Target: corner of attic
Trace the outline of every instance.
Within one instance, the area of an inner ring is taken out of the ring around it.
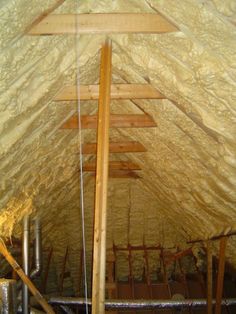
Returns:
[[[0,2],[0,179],[0,262],[1,266],[0,297],[3,303],[1,280],[23,281],[22,313],[27,314],[37,306],[24,303],[28,288],[38,302],[36,290],[46,297],[38,308],[48,313],[63,312],[62,304],[47,303],[50,297],[91,298],[92,313],[104,313],[107,300],[146,300],[146,308],[158,313],[161,298],[175,308],[175,296],[180,294],[187,313],[225,313],[234,313],[236,301],[236,56],[236,0],[168,0],[103,0],[99,1],[51,0],[39,1],[9,0]],[[41,270],[33,279],[24,267],[25,219],[29,222],[28,256],[31,269],[37,261],[37,244],[36,222],[40,221],[42,235]],[[107,37],[112,44],[110,69],[102,52]],[[201,312],[188,308],[187,300],[206,299]],[[23,270],[23,279],[11,265],[5,254],[10,254]],[[104,121],[99,115],[99,108],[110,99]],[[67,310],[85,313],[80,308],[67,303]],[[234,300],[227,306],[221,306],[222,296]],[[29,287],[27,279],[33,283],[35,295]],[[99,289],[100,280],[105,286]],[[107,116],[110,126],[106,127]]]

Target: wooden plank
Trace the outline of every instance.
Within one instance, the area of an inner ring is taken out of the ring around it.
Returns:
[[[161,99],[166,98],[159,91],[150,84],[112,84],[111,87],[111,99]],[[80,100],[98,100],[99,96],[99,85],[80,85],[79,88],[75,85],[71,86],[66,86],[55,96],[54,101],[69,101],[76,100],[80,97]]]
[[[113,128],[136,128],[155,127],[157,126],[155,122],[151,116],[147,114],[112,114],[114,115],[110,115],[110,127]],[[81,117],[81,128],[84,129],[96,129],[97,127],[97,115],[84,115],[82,116]],[[78,115],[74,115],[59,128],[61,129],[78,129]]]
[[[44,309],[46,313],[51,314],[55,314],[54,310],[53,309],[47,302],[29,278],[24,272],[22,268],[20,266],[7,249],[3,241],[0,241],[0,253],[4,256],[7,261],[17,273],[23,282],[25,283],[36,300],[42,307]]]
[[[107,197],[108,174],[109,152],[109,131],[110,109],[110,98],[111,76],[111,69],[112,49],[111,40],[107,39],[102,49],[101,56],[100,78],[99,99],[98,119],[97,138],[97,155],[96,178],[95,201],[94,224],[93,260],[92,298],[92,314],[103,314],[105,311],[105,277],[106,255],[106,231]]]
[[[212,245],[210,241],[207,241],[207,314],[212,314],[212,286],[213,288],[212,279]]]
[[[112,179],[121,179],[130,178],[137,179],[141,178],[135,171],[129,170],[110,170],[109,173],[109,178]],[[95,176],[95,172],[92,172],[92,176]]]
[[[36,25],[35,24],[27,34],[33,35],[66,34],[99,34],[103,33],[107,34],[120,33],[165,33],[178,31],[178,29],[166,19],[166,18],[159,14],[141,13],[96,13],[94,14],[53,14],[46,17]]]
[[[192,252],[192,247],[188,248],[188,249],[175,253],[169,257],[168,258],[165,262],[166,267],[167,266],[171,264],[171,263],[180,259],[185,256],[194,254]]]
[[[49,272],[50,266],[51,261],[53,252],[53,248],[51,247],[49,252],[46,265],[45,270],[45,271],[42,282],[42,293],[46,293],[47,284]]]
[[[112,170],[141,170],[140,166],[133,162],[129,161],[110,161],[109,164],[109,171]],[[83,165],[83,171],[88,172],[94,172],[96,169],[96,162],[94,161],[90,162],[85,162]]]
[[[63,289],[65,274],[66,264],[68,256],[69,250],[67,245],[63,261],[62,270],[61,274],[60,275],[59,291],[60,295],[64,294],[63,293]]]
[[[109,145],[109,152],[112,153],[120,153],[139,152],[144,152],[148,151],[146,149],[140,142],[136,141],[131,141],[127,142],[110,142]],[[83,143],[82,152],[84,154],[96,154],[97,144],[98,143],[85,143],[84,145]]]
[[[218,273],[217,280],[216,298],[215,313],[216,314],[221,314],[221,308],[223,289],[224,279],[225,261],[225,254],[227,242],[227,237],[222,237],[220,240],[219,259]]]

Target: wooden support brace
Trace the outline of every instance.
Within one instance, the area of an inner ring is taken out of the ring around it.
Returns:
[[[37,289],[29,278],[25,274],[24,272],[17,262],[10,253],[7,249],[4,243],[0,242],[0,253],[5,257],[8,262],[17,273],[23,282],[26,284],[30,291],[32,293],[36,300],[42,307],[45,311],[46,313],[51,314],[55,314],[55,313],[52,308],[46,301],[44,298]]]
[[[212,314],[212,287],[213,289],[212,282],[212,243],[209,241],[207,241],[207,314]]]
[[[97,14],[81,14],[77,15],[71,14],[60,14],[50,15],[46,17],[36,25],[35,24],[27,34],[34,35],[64,34],[94,34],[103,33],[107,34],[118,33],[162,33],[179,31],[178,29],[160,14],[140,13],[99,13]]]
[[[47,282],[48,278],[49,270],[52,257],[53,252],[53,248],[51,247],[48,255],[47,262],[44,275],[42,282],[42,292],[45,293],[46,293]]]
[[[62,295],[63,291],[63,289],[65,274],[66,264],[68,256],[69,250],[67,245],[66,249],[65,254],[63,261],[62,270],[60,277],[60,281],[59,288],[60,295]]]
[[[227,242],[227,237],[222,237],[220,240],[219,259],[218,273],[217,280],[216,298],[215,313],[216,314],[221,314],[221,308],[223,289],[224,279],[225,261],[225,254]]]
[[[161,99],[165,98],[157,89],[150,84],[112,84],[111,87],[111,99],[115,99],[119,100],[124,99]],[[99,97],[99,85],[80,85],[79,89],[79,93],[78,93],[76,84],[72,86],[66,86],[60,90],[58,94],[54,98],[55,101],[68,101],[77,100],[79,95],[80,100],[97,100]]]
[[[109,171],[112,170],[141,170],[140,166],[137,164],[133,162],[129,161],[110,161],[109,164]],[[96,163],[92,161],[93,162],[85,162],[83,165],[83,171],[86,172],[94,172],[96,169]]]
[[[156,123],[150,115],[146,114],[113,114],[111,115],[110,116],[110,127],[113,128],[135,128],[156,127],[157,125]],[[81,128],[84,129],[96,129],[97,127],[97,115],[82,115],[81,118]],[[60,129],[77,129],[79,128],[78,123],[78,115],[74,115],[61,126]]]
[[[92,298],[92,314],[103,314],[105,311],[105,307],[104,303],[105,299],[105,278],[106,256],[106,231],[107,197],[108,174],[109,152],[109,130],[110,108],[110,97],[111,75],[111,70],[112,48],[111,40],[107,39],[102,49],[101,56],[100,78],[99,99],[98,121],[97,136],[97,159],[96,178],[95,201],[94,226],[93,262]]]
[[[128,142],[110,142],[109,145],[109,152],[112,153],[119,153],[138,152],[144,152],[148,151],[146,149],[140,142],[136,141],[132,141]],[[82,149],[82,153],[85,154],[96,154],[97,144],[98,143],[84,143]]]

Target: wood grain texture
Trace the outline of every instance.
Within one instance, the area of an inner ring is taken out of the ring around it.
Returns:
[[[105,313],[105,278],[106,274],[105,270],[106,262],[106,230],[107,208],[107,198],[108,176],[109,152],[109,133],[110,111],[110,99],[111,77],[111,70],[112,48],[111,40],[107,39],[102,49],[101,54],[100,79],[99,98],[98,120],[97,127],[97,154],[96,175],[95,198],[94,225],[93,256],[93,267],[92,290],[92,314],[101,314]]]
[[[33,26],[28,32],[29,35],[38,35],[61,34],[95,34],[132,33],[165,33],[178,31],[178,29],[160,14],[140,13],[97,13],[93,14],[55,14],[47,16],[36,25]]]
[[[135,128],[156,127],[156,123],[150,115],[146,114],[112,114],[114,115],[110,115],[110,128]],[[82,116],[81,117],[81,128],[84,129],[96,129],[97,127],[97,115],[84,115]],[[59,128],[62,129],[78,129],[79,127],[78,120],[78,116],[74,115]]]
[[[146,149],[140,142],[136,141],[131,141],[127,142],[110,142],[109,145],[109,152],[112,153],[119,153],[140,152],[144,152],[148,151]],[[84,154],[96,154],[97,147],[97,143],[85,143],[84,145],[83,143],[82,152]]]
[[[137,164],[131,161],[110,161],[108,167],[109,167],[109,171],[112,170],[141,170],[140,166]],[[85,162],[83,165],[83,171],[86,172],[94,172],[96,169],[96,162],[94,161],[90,162]]]
[[[112,84],[111,87],[111,99],[161,99],[166,98],[155,88],[149,84]],[[79,90],[78,90],[76,85],[71,86],[66,86],[60,90],[58,94],[54,98],[55,101],[67,101],[78,100],[78,98],[81,100],[97,100],[99,97],[99,85],[80,85]]]

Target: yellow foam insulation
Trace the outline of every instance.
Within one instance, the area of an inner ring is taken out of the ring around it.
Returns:
[[[124,0],[82,1],[68,0],[58,7],[56,0],[37,1],[9,0],[0,3],[0,212],[0,223],[1,237],[19,236],[21,231],[20,222],[26,212],[40,215],[43,222],[44,247],[54,247],[54,275],[59,277],[66,248],[69,247],[68,269],[71,273],[71,282],[67,284],[78,292],[81,231],[79,165],[79,138],[77,130],[59,130],[60,125],[76,111],[76,102],[56,103],[53,99],[63,86],[75,83],[78,62],[81,85],[99,82],[99,63],[101,42],[105,39],[103,35],[59,36],[30,36],[25,33],[36,19],[54,8],[54,13],[133,12],[161,13],[179,28],[177,33],[153,35],[112,35],[113,45],[113,83],[151,83],[167,98],[162,100],[113,101],[110,108],[113,113],[149,113],[157,123],[157,128],[111,130],[110,140],[139,140],[148,150],[144,153],[133,153],[111,155],[112,160],[133,160],[142,168],[141,179],[109,180],[107,247],[133,245],[161,245],[172,248],[176,245],[187,247],[186,240],[209,237],[236,231],[236,55],[235,0],[220,1],[216,0],[193,1],[189,0]],[[88,268],[88,275],[91,270],[91,259],[94,203],[94,179],[84,174],[85,224]],[[235,249],[236,241],[232,236],[227,249],[227,260],[236,267]],[[127,277],[127,256],[120,254],[119,278]],[[81,104],[83,114],[95,113],[97,109],[96,101]],[[144,258],[138,255],[134,260],[135,276],[140,277]],[[82,136],[82,142],[96,141],[95,130],[84,130]],[[150,268],[155,269],[156,255],[150,256]],[[84,160],[91,160],[95,156],[84,156]],[[216,242],[215,253],[219,249]]]

